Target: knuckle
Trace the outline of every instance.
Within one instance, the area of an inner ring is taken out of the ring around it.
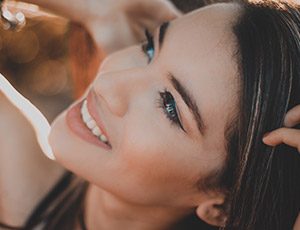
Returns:
[[[280,136],[284,135],[285,131],[284,133],[285,129],[286,128],[280,128],[276,130],[275,129],[274,133],[276,136]]]

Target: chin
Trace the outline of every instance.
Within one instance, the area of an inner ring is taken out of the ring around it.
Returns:
[[[66,117],[66,111],[65,111],[56,118],[51,125],[51,130],[49,138],[49,141],[53,151],[56,158],[56,161],[68,169],[72,169],[70,161],[76,157],[76,153],[78,153],[78,151],[76,151],[76,142],[75,137],[73,137],[71,132],[68,129],[67,124],[65,119]]]

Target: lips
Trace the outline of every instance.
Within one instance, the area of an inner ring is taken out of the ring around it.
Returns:
[[[71,131],[77,136],[86,141],[99,147],[109,150],[111,149],[111,145],[108,143],[106,144],[99,140],[91,131],[86,125],[83,121],[81,115],[81,109],[83,102],[84,101],[81,101],[73,106],[69,109],[66,115],[66,122]],[[104,128],[102,121],[100,120],[100,116],[99,116],[93,103],[94,103],[94,96],[90,92],[87,98],[89,111],[95,121],[96,121],[97,125],[105,135],[107,137],[107,133]]]

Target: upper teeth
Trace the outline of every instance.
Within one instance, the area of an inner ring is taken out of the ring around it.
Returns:
[[[107,137],[103,134],[101,133],[101,129],[98,127],[96,122],[92,117],[89,112],[87,106],[87,102],[85,99],[84,101],[81,108],[81,112],[82,118],[87,127],[92,131],[93,135],[97,136],[102,142],[107,143],[108,141]]]

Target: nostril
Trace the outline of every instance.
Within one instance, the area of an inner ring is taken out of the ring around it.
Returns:
[[[95,96],[97,104],[99,104],[106,108],[109,112],[110,113],[116,116],[121,117],[124,115],[126,108],[126,95],[122,94],[122,91],[117,88],[116,85],[102,81],[93,86],[94,97]]]
[[[107,72],[102,74],[98,76],[96,80],[94,81],[93,86],[95,93],[98,94],[100,99],[106,103],[108,109],[115,115],[121,117],[126,113],[130,103],[135,99],[138,94],[145,91],[146,88],[149,88],[149,76],[145,75],[145,71],[140,68],[136,68],[132,69],[128,69],[120,71],[111,72]]]
[[[128,94],[127,96],[128,91],[126,90],[127,86],[127,84],[125,80],[125,78],[121,78],[115,74],[109,73],[98,76],[92,87],[97,99],[100,103],[105,104],[107,108],[110,112],[116,116],[122,117],[126,111]]]

